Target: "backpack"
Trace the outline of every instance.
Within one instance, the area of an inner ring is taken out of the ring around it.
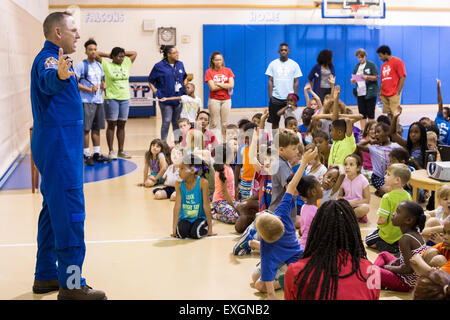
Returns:
[[[88,61],[89,60],[85,59],[81,62],[83,62],[84,69],[82,74],[81,75],[79,79],[80,84],[82,79],[83,79],[88,82],[92,85],[93,85],[93,83],[87,79],[88,71]]]

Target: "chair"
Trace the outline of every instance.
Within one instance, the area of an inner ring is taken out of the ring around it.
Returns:
[[[32,154],[31,147],[30,148],[30,154],[31,172],[32,189],[32,193],[35,193],[35,189],[39,188],[38,187],[39,181],[39,172],[34,163]],[[30,127],[30,144],[32,135],[33,127]]]

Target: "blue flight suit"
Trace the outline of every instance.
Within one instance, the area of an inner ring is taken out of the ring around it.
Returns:
[[[37,242],[38,246],[35,276],[35,280],[52,280],[57,278],[61,287],[66,288],[68,277],[72,283],[77,284],[75,276],[79,275],[80,286],[85,286],[85,280],[80,276],[85,255],[84,228],[85,210],[83,183],[83,108],[75,75],[63,81],[57,77],[59,53],[59,47],[49,41],[45,41],[44,47],[34,60],[31,72],[31,98],[33,118],[33,130],[31,142],[31,148],[34,162],[41,176],[41,184],[40,189],[43,196],[43,203],[39,218]],[[68,266],[78,266],[79,274],[73,274],[72,267],[68,271]]]

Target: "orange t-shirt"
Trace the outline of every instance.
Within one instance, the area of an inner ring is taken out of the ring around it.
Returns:
[[[249,146],[246,146],[244,149],[243,160],[243,164],[241,176],[241,179],[247,181],[252,181],[254,177],[255,173],[255,170],[252,164],[250,164],[249,155]]]
[[[448,260],[446,264],[441,267],[443,270],[450,274],[450,250],[446,249],[443,243],[444,242],[442,242],[438,244],[431,247],[434,248],[438,249],[441,254]],[[425,252],[421,255],[425,254],[426,250]]]

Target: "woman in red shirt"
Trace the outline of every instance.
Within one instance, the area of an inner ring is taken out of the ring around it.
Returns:
[[[214,51],[210,57],[209,68],[205,74],[205,82],[207,82],[209,87],[209,97],[208,106],[211,116],[210,129],[213,130],[217,128],[220,123],[221,126],[221,132],[224,137],[229,114],[231,109],[231,94],[234,87],[234,75],[231,69],[225,67],[223,56],[220,52]]]
[[[312,222],[305,249],[302,259],[289,265],[285,275],[284,284],[284,294],[286,300],[378,300],[380,292],[379,272],[367,259],[355,213],[349,203],[343,199],[328,201],[322,204]]]

